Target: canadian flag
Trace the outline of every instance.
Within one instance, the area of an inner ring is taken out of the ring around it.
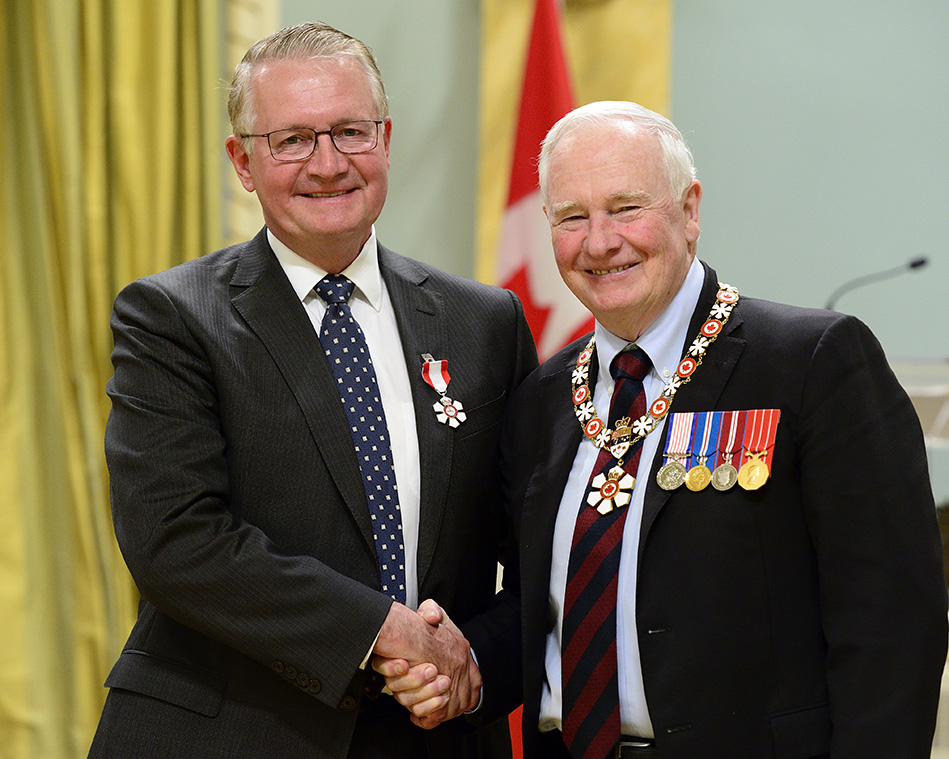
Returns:
[[[501,227],[497,263],[496,282],[516,293],[521,298],[541,361],[568,343],[592,329],[592,317],[563,283],[553,259],[549,226],[543,212],[537,181],[536,161],[541,142],[555,122],[574,107],[569,75],[560,34],[558,0],[537,0],[535,8],[522,89],[507,204]]]

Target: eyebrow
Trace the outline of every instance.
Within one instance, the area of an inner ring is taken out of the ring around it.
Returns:
[[[574,201],[565,201],[552,206],[550,210],[551,216],[555,219],[559,219],[574,210],[579,209],[579,204]]]
[[[616,193],[610,196],[609,200],[611,203],[635,201],[641,203],[649,200],[649,194],[643,191],[634,190]]]
[[[631,202],[644,203],[650,199],[649,194],[643,191],[635,190],[623,191],[612,194],[608,199],[608,205]],[[552,218],[559,219],[570,214],[581,207],[579,203],[571,200],[552,205],[550,211]]]

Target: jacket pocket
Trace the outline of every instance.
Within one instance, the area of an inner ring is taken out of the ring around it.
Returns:
[[[226,682],[214,676],[177,663],[161,659],[142,651],[126,650],[120,656],[105,682],[106,687],[127,690],[161,700],[208,717],[216,717],[220,711],[226,688]]]
[[[504,405],[507,399],[507,393],[503,392],[500,396],[472,408],[464,408],[467,418],[465,423],[461,424],[455,439],[460,440],[471,437],[498,426],[503,419]]]
[[[829,753],[831,740],[831,725],[828,705],[822,705],[771,716],[771,727],[777,759],[805,759]]]

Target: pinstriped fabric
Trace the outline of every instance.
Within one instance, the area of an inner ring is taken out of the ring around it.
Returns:
[[[571,754],[578,759],[604,759],[620,737],[616,642],[616,614],[617,580],[623,533],[628,508],[617,508],[602,516],[584,500],[576,523],[569,562],[564,607],[562,650],[563,696],[563,736]],[[621,417],[639,418],[647,409],[642,382],[651,365],[648,356],[638,348],[620,352],[609,367],[615,383],[610,409],[609,422],[611,429]],[[623,468],[635,477],[641,453],[641,440],[623,456]],[[616,461],[609,450],[602,449],[589,479],[613,467]]]
[[[320,334],[320,339],[335,378],[351,432],[372,522],[372,530],[379,564],[382,591],[403,604],[406,600],[404,543],[396,482],[387,426],[376,377],[366,342],[348,304],[355,284],[343,275],[327,275],[313,289],[327,304]]]

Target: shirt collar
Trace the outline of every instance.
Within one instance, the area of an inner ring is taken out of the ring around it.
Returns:
[[[630,342],[610,332],[597,321],[595,325],[599,378],[610,378],[609,369],[614,357],[628,345],[635,344],[648,355],[652,363],[651,373],[656,373],[666,382],[674,374],[680,360],[683,343],[704,283],[704,269],[697,258],[693,258],[685,279],[670,303],[654,322],[649,326],[635,343]]]
[[[355,259],[342,273],[354,283],[357,292],[378,312],[382,307],[382,282],[379,268],[377,243],[374,224],[368,239]],[[327,273],[324,269],[299,256],[276,238],[268,228],[267,237],[272,249],[298,297],[303,301],[312,293],[314,287]]]

